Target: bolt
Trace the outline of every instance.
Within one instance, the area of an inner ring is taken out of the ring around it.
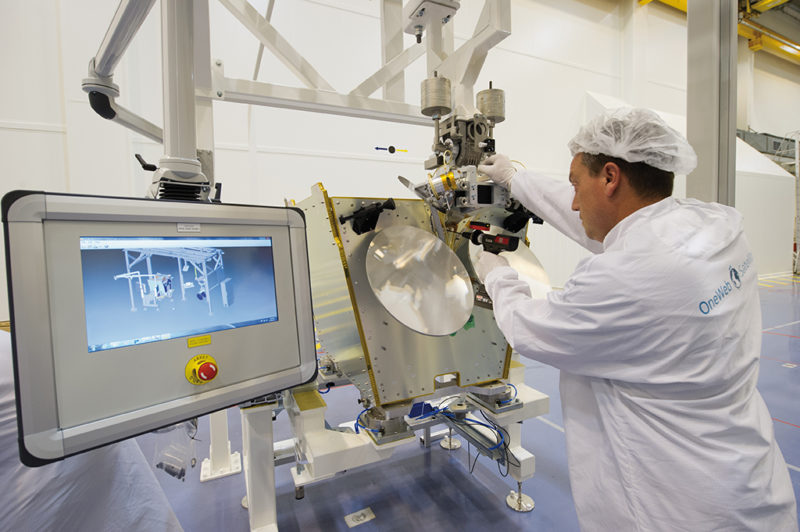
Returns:
[[[223,94],[222,91],[217,91],[217,95],[218,97],[222,97]]]
[[[222,66],[222,61],[220,60],[216,60],[215,62],[216,66]]]
[[[451,18],[451,16],[449,15],[442,19],[442,24],[447,24]]]
[[[423,8],[417,13],[417,17],[421,17],[423,16],[425,12],[425,8]]]

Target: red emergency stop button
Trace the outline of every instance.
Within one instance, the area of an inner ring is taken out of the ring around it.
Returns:
[[[217,376],[219,369],[215,359],[210,354],[199,354],[190,359],[185,368],[185,377],[191,384],[198,385],[202,385],[211,381]]]
[[[212,380],[217,374],[218,370],[215,364],[209,362],[205,362],[198,368],[197,373],[198,378],[203,381],[207,382]]]

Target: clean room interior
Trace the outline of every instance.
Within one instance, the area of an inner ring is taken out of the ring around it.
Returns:
[[[510,33],[492,44],[476,70],[471,94],[493,87],[504,90],[505,117],[494,125],[495,151],[513,158],[515,166],[567,182],[572,156],[566,144],[585,122],[618,107],[647,107],[694,145],[703,168],[720,173],[721,149],[736,171],[729,171],[727,196],[702,193],[706,177],[675,175],[674,197],[726,202],[742,213],[744,232],[754,258],[762,317],[758,389],[770,413],[775,437],[785,460],[796,501],[800,493],[800,416],[796,407],[800,358],[800,272],[797,265],[800,109],[800,0],[735,1],[732,43],[721,55],[736,69],[707,81],[697,74],[721,54],[688,28],[686,0],[461,0],[453,16],[416,42],[413,31],[394,36],[393,53],[385,50],[387,19],[401,17],[407,0],[195,0],[193,13],[207,16],[208,26],[196,22],[192,57],[211,58],[210,68],[196,73],[196,148],[211,153],[211,168],[223,204],[301,208],[307,229],[314,320],[319,370],[312,403],[325,405],[324,419],[306,418],[302,399],[273,396],[267,421],[254,415],[259,405],[232,406],[259,394],[224,403],[222,414],[193,416],[197,424],[153,424],[146,433],[121,443],[135,471],[123,476],[150,493],[134,507],[151,508],[160,529],[209,530],[376,530],[437,529],[580,530],[570,483],[558,368],[496,348],[500,368],[497,383],[517,383],[550,400],[523,407],[507,435],[528,450],[531,473],[512,473],[447,423],[422,426],[403,444],[377,442],[358,458],[323,457],[342,468],[304,481],[303,468],[310,469],[302,423],[370,435],[362,422],[364,390],[401,397],[408,402],[428,401],[435,409],[447,395],[396,383],[423,367],[438,379],[459,366],[460,387],[485,383],[466,372],[482,327],[499,332],[492,316],[475,312],[476,329],[431,338],[398,321],[379,339],[383,308],[355,311],[373,293],[343,261],[364,260],[365,236],[333,239],[331,213],[348,214],[348,200],[395,200],[397,208],[383,210],[380,220],[427,216],[417,195],[398,180],[401,175],[413,184],[429,182],[434,122],[419,111],[432,64],[428,41],[440,35],[456,49],[474,39],[491,15],[510,22]],[[4,169],[0,193],[21,190],[143,199],[154,177],[135,157],[156,165],[166,153],[163,144],[96,114],[81,84],[118,8],[117,2],[40,0],[0,4],[0,59],[7,82],[0,87],[0,149]],[[162,64],[162,8],[160,0],[150,10],[113,71],[117,104],[158,127],[165,127]],[[363,99],[402,101],[417,117],[380,119],[379,112],[335,110],[314,102],[304,63],[342,101],[403,49],[415,57],[404,70],[385,75]],[[590,252],[557,231],[552,224],[525,224],[527,239],[545,283],[558,293]],[[16,426],[3,427],[3,469],[11,472],[12,502],[26,496],[24,475],[60,475],[97,450],[64,459],[63,465],[29,468],[18,463]],[[318,304],[329,292],[343,299],[357,322],[335,322]],[[15,396],[11,335],[0,332],[9,372],[2,399],[13,417]],[[117,379],[146,383],[172,366],[121,367]],[[357,360],[361,349],[372,353],[361,376],[327,370],[325,363]],[[234,15],[255,12],[272,37],[267,47]],[[6,279],[6,269],[0,273],[0,322],[14,330]],[[0,523],[24,523],[38,509],[20,506],[0,513]],[[208,479],[212,439],[230,471]],[[42,513],[79,525],[81,517],[53,502]],[[199,285],[206,277],[187,274],[180,284],[205,305]],[[245,104],[247,83],[224,85],[225,80],[259,81],[260,96]],[[531,511],[515,511],[513,498],[520,490],[535,503]],[[91,525],[113,531],[116,512],[111,501],[106,519]],[[89,465],[74,483],[102,483]],[[325,291],[316,276],[331,264],[337,265]],[[183,472],[170,471],[165,457],[175,450]],[[282,348],[248,336],[250,350]],[[248,497],[263,497],[257,513],[242,506]],[[55,500],[71,486],[48,481]],[[222,302],[222,287],[207,285],[211,300]],[[336,326],[352,331],[347,338],[321,330]],[[279,298],[278,321],[293,314]],[[717,111],[689,113],[710,100]],[[717,149],[694,143],[717,135]],[[68,326],[86,334],[82,316]],[[162,237],[150,224],[141,236]],[[233,278],[233,290],[246,290],[246,283]],[[121,297],[140,297],[125,285]],[[244,480],[249,467],[259,482]],[[47,256],[51,272],[59,261]]]

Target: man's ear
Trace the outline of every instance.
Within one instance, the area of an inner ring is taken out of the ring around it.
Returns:
[[[604,190],[607,196],[610,197],[617,191],[620,185],[622,177],[621,170],[617,164],[613,162],[607,162],[602,169],[600,174],[604,181]]]

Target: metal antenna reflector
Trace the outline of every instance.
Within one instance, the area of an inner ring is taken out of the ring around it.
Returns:
[[[546,298],[547,294],[551,291],[551,286],[549,278],[543,267],[531,249],[523,245],[519,245],[516,251],[512,252],[503,252],[501,256],[507,259],[510,266],[517,271],[519,279],[524,281],[529,285],[533,299],[541,299]],[[473,266],[477,263],[482,246],[469,243],[469,256]]]
[[[406,326],[420,333],[433,336],[443,336],[454,333],[466,323],[471,316],[474,300],[474,293],[467,270],[455,253],[433,234],[412,226],[391,226],[377,233],[370,244],[366,255],[366,271],[371,290],[391,315]]]

